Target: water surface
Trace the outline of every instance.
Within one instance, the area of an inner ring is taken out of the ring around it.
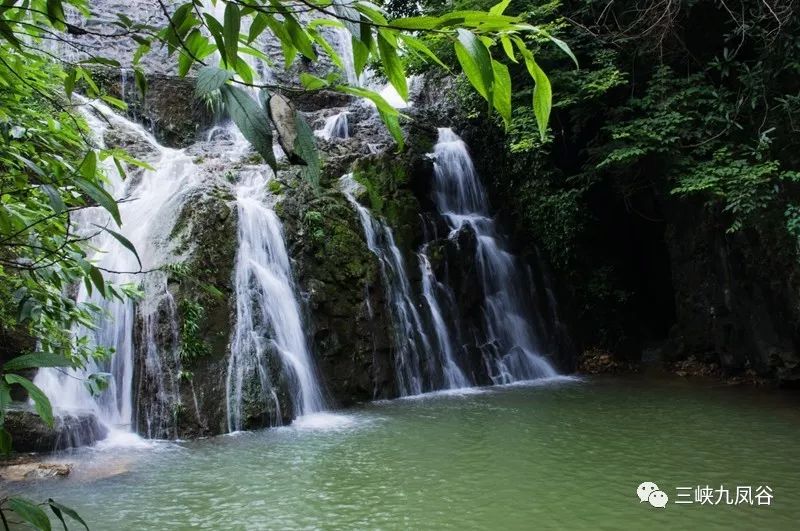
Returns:
[[[680,380],[655,380],[638,377],[554,381],[382,402],[334,415],[323,414],[301,419],[295,426],[182,443],[149,443],[139,448],[99,448],[79,451],[69,457],[76,465],[71,478],[25,486],[23,493],[36,498],[52,497],[79,510],[95,529],[298,529],[302,528],[401,529],[462,528],[626,529],[707,527],[789,529],[800,517],[800,451],[800,409],[794,395]],[[770,485],[774,495],[771,506],[674,505],[676,487]],[[666,509],[657,509],[639,501],[634,492],[641,481],[653,481],[671,497]]]

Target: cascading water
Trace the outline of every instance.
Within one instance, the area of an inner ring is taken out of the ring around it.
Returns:
[[[432,389],[431,378],[426,378],[426,374],[437,370],[439,364],[434,363],[432,357],[433,349],[425,330],[423,321],[415,304],[403,257],[395,242],[391,229],[384,223],[374,218],[368,209],[356,201],[355,194],[359,186],[351,174],[341,177],[341,190],[356,210],[363,228],[367,245],[371,252],[378,257],[383,283],[390,306],[393,321],[396,347],[395,364],[398,385],[401,395],[415,395]]]
[[[296,417],[324,410],[325,404],[306,339],[281,223],[273,210],[267,206],[267,180],[260,171],[248,171],[243,174],[236,188],[236,199],[238,214],[238,247],[235,270],[236,322],[231,347],[227,379],[227,406],[229,431],[238,431],[245,427],[247,402],[252,399],[257,403],[256,409],[269,415],[271,425],[280,424],[283,417],[278,396],[280,383],[275,376],[285,381]],[[255,380],[260,386],[252,397],[247,395],[253,392],[248,385]],[[277,369],[273,365],[275,359],[280,360],[281,366]]]
[[[423,294],[431,316],[432,324],[442,358],[442,371],[444,378],[443,386],[447,389],[456,389],[470,386],[471,384],[455,360],[453,343],[440,306],[436,292],[447,289],[436,280],[424,247],[423,251],[418,254],[420,269],[422,278]]]
[[[496,384],[554,376],[556,372],[542,356],[532,324],[533,320],[524,295],[526,291],[524,269],[520,267],[515,256],[507,251],[497,230],[496,222],[489,214],[486,194],[477,174],[465,143],[450,128],[440,128],[438,142],[434,149],[434,182],[433,199],[441,216],[447,221],[453,236],[466,229],[473,231],[476,237],[476,260],[479,280],[484,295],[483,314],[485,341],[481,347],[484,364],[491,379]]]
[[[34,381],[48,396],[56,409],[65,413],[80,411],[93,412],[114,436],[130,432],[137,420],[134,404],[134,381],[135,351],[137,347],[144,351],[143,379],[147,379],[152,397],[142,406],[145,424],[139,431],[151,436],[175,435],[170,411],[178,391],[173,372],[164,370],[156,339],[160,322],[168,321],[173,340],[169,346],[175,366],[179,366],[175,304],[167,288],[166,275],[158,270],[137,277],[139,265],[134,255],[108,234],[101,234],[94,237],[93,244],[98,250],[92,260],[98,266],[112,272],[111,279],[118,284],[142,282],[144,297],[139,304],[103,298],[81,285],[77,295],[77,302],[90,302],[100,307],[108,318],[98,321],[96,329],[78,328],[75,334],[87,337],[91,344],[114,349],[110,360],[103,362],[90,361],[83,370],[41,369]],[[152,270],[167,263],[170,253],[169,236],[184,200],[198,183],[197,170],[190,157],[182,151],[162,147],[144,128],[117,115],[106,107],[95,102],[92,106],[102,116],[86,111],[85,116],[98,143],[102,144],[105,133],[110,126],[133,136],[152,156],[151,161],[154,171],[144,170],[140,176],[124,180],[112,163],[103,166],[111,183],[110,193],[115,197],[126,199],[118,205],[123,226],[118,228],[107,212],[98,207],[86,209],[75,221],[79,232],[91,235],[101,226],[113,227],[124,235],[138,250],[143,270]],[[90,394],[84,382],[91,373],[110,372],[109,388],[96,398]],[[138,318],[141,325],[138,338],[135,333]]]
[[[345,139],[350,138],[348,118],[349,111],[344,111],[326,118],[323,129],[315,131],[315,135],[326,140],[337,139]]]

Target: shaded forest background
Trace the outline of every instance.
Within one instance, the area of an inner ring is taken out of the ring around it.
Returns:
[[[541,142],[530,106],[530,90],[515,92],[512,126],[505,135],[498,117],[486,119],[486,105],[467,90],[457,90],[461,124],[485,179],[492,186],[495,206],[514,228],[520,249],[530,255],[541,253],[553,267],[580,351],[608,351],[619,360],[694,360],[733,375],[768,375],[788,384],[799,376],[797,352],[800,313],[797,258],[800,218],[797,127],[800,122],[800,23],[791,0],[752,0],[538,1],[512,1],[509,13],[525,13],[568,43],[579,60],[580,70],[544,38],[536,59],[551,76],[555,98],[549,139]],[[425,9],[486,8],[492,1],[466,0],[452,4],[428,2]],[[515,77],[524,75],[524,68],[505,59]],[[409,12],[405,2],[396,2],[398,12]],[[447,58],[444,45],[436,51]]]

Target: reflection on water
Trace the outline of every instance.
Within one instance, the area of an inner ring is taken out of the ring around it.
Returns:
[[[181,529],[192,527],[221,529],[374,528],[526,528],[641,529],[649,527],[707,527],[787,529],[800,517],[800,452],[800,409],[793,395],[672,380],[659,381],[630,378],[599,378],[580,381],[565,379],[532,386],[510,386],[471,392],[440,393],[420,398],[375,403],[341,414],[314,414],[298,419],[294,426],[188,442],[158,442],[147,448],[84,449],[68,457],[76,464],[71,478],[19,487],[25,495],[38,498],[51,497],[78,508],[94,529]],[[660,510],[638,502],[636,487],[644,481],[653,481],[673,499],[677,486],[771,485],[775,496],[772,507],[675,505]]]

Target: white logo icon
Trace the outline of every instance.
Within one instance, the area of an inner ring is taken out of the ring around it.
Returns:
[[[637,489],[637,495],[640,499],[640,503],[645,502],[649,502],[654,507],[661,508],[665,507],[669,499],[666,493],[660,490],[656,484],[652,482],[642,482]]]

